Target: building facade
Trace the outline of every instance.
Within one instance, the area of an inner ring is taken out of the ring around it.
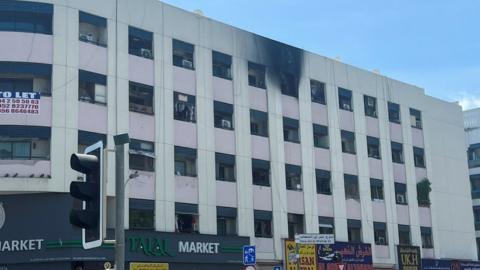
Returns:
[[[101,139],[112,150],[114,135],[129,132],[131,142],[125,152],[125,175],[134,177],[127,183],[126,218],[127,236],[135,233],[148,238],[178,240],[178,234],[191,241],[218,243],[227,253],[248,242],[257,246],[258,269],[271,269],[284,261],[284,241],[299,233],[334,233],[336,242],[370,243],[375,268],[391,268],[397,264],[396,245],[418,246],[423,258],[476,259],[474,222],[471,213],[461,107],[425,95],[423,89],[265,38],[153,0],[136,0],[102,1],[80,1],[7,1],[0,3],[0,12],[5,21],[0,24],[0,84],[3,98],[0,117],[0,199],[3,203],[5,225],[0,234],[18,237],[4,241],[5,251],[28,255],[29,250],[12,249],[14,241],[49,238],[50,248],[65,247],[60,231],[70,236],[75,233],[67,222],[68,208],[42,207],[45,216],[57,221],[58,230],[46,230],[44,238],[11,233],[24,221],[11,212],[8,205],[25,203],[25,208],[36,207],[31,192],[58,199],[70,206],[74,204],[63,197],[78,174],[69,168],[69,155]],[[61,267],[75,267],[75,258],[81,261],[108,261],[111,255],[95,256],[70,250],[71,254],[47,255],[23,256],[25,267],[32,262],[52,269],[51,260]],[[107,152],[107,189],[109,209],[113,209],[115,160],[113,152]],[[9,101],[9,94],[33,90],[41,94],[37,102],[25,107]],[[241,266],[241,256],[237,261],[225,255],[224,260],[207,257],[207,261],[237,269]],[[171,269],[194,269],[159,254],[154,261],[172,262]],[[204,264],[205,259],[187,258],[200,269],[218,267]],[[127,261],[144,260],[127,254]],[[28,222],[33,229],[36,222]]]

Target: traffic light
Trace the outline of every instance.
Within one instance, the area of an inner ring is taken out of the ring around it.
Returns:
[[[73,181],[70,185],[70,194],[75,198],[83,201],[82,210],[72,209],[70,213],[70,223],[78,227],[82,228],[82,244],[84,249],[88,249],[101,246],[103,239],[103,205],[104,201],[103,190],[103,142],[99,141],[85,149],[84,154],[76,153],[72,154],[70,160],[70,167],[74,170],[84,174],[84,181]]]

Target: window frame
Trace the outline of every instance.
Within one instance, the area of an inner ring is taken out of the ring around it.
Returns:
[[[214,100],[214,127],[217,128],[229,130],[234,130],[234,108],[232,104],[222,102]]]
[[[375,245],[377,245],[388,246],[388,237],[386,223],[380,222],[373,222],[374,228],[374,241]],[[383,241],[381,241],[381,238],[383,238]]]
[[[384,184],[382,180],[380,179],[370,178],[370,183],[371,197],[372,201],[384,201]]]
[[[392,161],[393,163],[404,164],[404,157],[403,144],[396,142],[391,141],[391,145]],[[395,155],[398,154],[398,156]]]
[[[332,195],[331,178],[331,173],[328,171],[319,169],[315,169],[316,190],[317,194],[330,195]],[[325,187],[328,186],[327,190]]]
[[[314,103],[325,105],[327,104],[326,99],[326,87],[325,83],[317,80],[311,79],[310,78],[311,102]]]
[[[369,136],[367,136],[367,154],[369,158],[372,158],[381,160],[381,156],[380,139],[375,137]],[[376,147],[376,151],[377,155],[375,155],[375,151],[374,150]],[[371,152],[374,151],[373,153]]]
[[[329,149],[329,131],[327,126],[317,124],[313,123],[313,139],[314,147],[318,148]],[[324,142],[323,144],[320,142]]]
[[[391,102],[388,102],[387,105],[389,118],[389,122],[400,124],[401,122],[401,109],[399,104]]]
[[[249,86],[250,86],[261,89],[266,89],[266,67],[263,65],[248,61],[248,80]]]
[[[172,62],[173,66],[174,66],[191,70],[195,70],[195,45],[193,44],[176,39],[172,39]]]
[[[195,96],[178,92],[174,92],[173,99],[173,105],[174,103],[173,110],[174,120],[188,122],[192,123],[196,123],[196,98]],[[184,109],[181,111],[180,105]]]
[[[270,161],[255,159],[252,158],[252,183],[253,185],[269,187],[271,186],[270,179]],[[259,178],[255,177],[255,176],[255,170],[261,171],[266,174],[266,182],[264,181],[259,181],[255,180]]]
[[[377,106],[378,108],[377,102],[377,98],[373,97],[372,96],[364,95],[364,108],[365,116],[366,116],[374,118],[378,118],[378,111]],[[374,103],[370,105],[370,101]]]
[[[232,56],[227,54],[212,50],[212,76],[228,80],[232,80]]]
[[[353,96],[352,91],[345,88],[339,87],[338,88],[338,92],[339,108],[340,110],[344,110],[352,112],[354,111],[353,104]]]
[[[355,133],[350,131],[345,130],[341,130],[341,140],[342,152],[345,153],[352,154],[356,155],[356,150]],[[352,149],[349,149],[351,148],[346,146],[351,146]]]
[[[286,188],[287,190],[298,191],[303,191],[302,167],[300,166],[289,164],[285,164],[285,170]],[[298,179],[298,183],[295,184],[295,179]]]
[[[250,134],[253,135],[264,137],[268,137],[269,135],[269,124],[268,113],[261,111],[250,109]],[[254,125],[257,125],[258,124],[257,130],[258,131],[254,132]],[[251,121],[255,119],[255,122]]]
[[[344,174],[344,183],[345,195],[345,199],[352,199],[357,201],[361,200],[360,199],[358,176],[354,175],[346,174]],[[353,191],[351,195],[350,192]]]

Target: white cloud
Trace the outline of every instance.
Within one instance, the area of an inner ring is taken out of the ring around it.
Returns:
[[[480,95],[474,95],[467,93],[459,93],[459,95],[454,99],[458,100],[458,102],[462,108],[463,110],[467,110],[480,107]]]

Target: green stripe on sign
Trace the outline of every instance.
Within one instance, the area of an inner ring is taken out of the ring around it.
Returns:
[[[221,248],[220,246],[220,251],[224,253],[240,253],[242,252],[242,248],[237,246],[232,246],[234,247],[230,246],[231,247],[227,246],[222,246]]]
[[[82,248],[82,242],[79,240],[68,240],[62,241],[58,240],[60,241],[50,241],[46,243],[46,247],[47,249],[60,248]],[[109,249],[114,248],[114,244],[103,244],[102,243],[101,248],[107,248]]]

